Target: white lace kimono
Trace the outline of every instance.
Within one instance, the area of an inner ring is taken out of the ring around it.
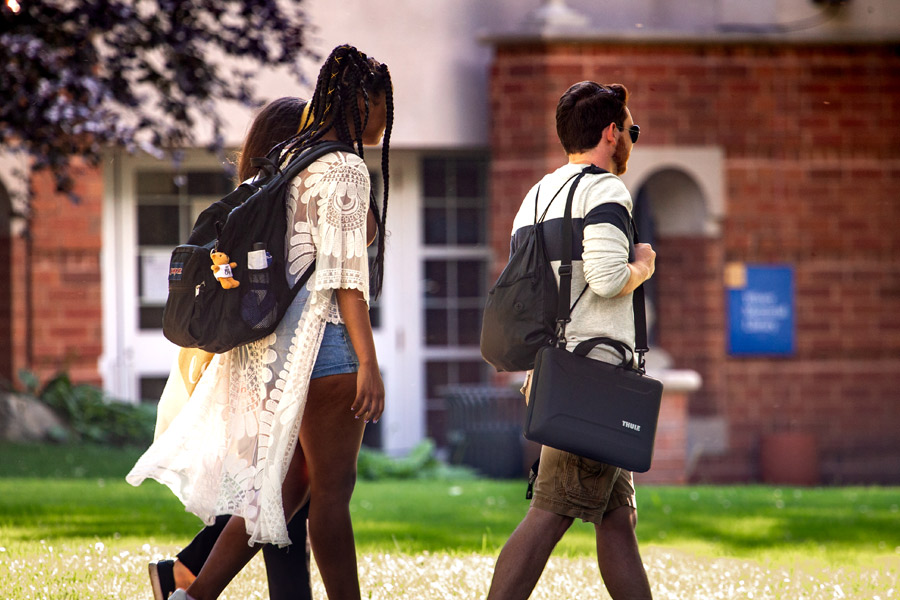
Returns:
[[[317,263],[315,272],[272,335],[214,357],[181,412],[139,460],[125,479],[134,486],[151,477],[168,486],[189,510],[209,525],[219,513],[244,517],[251,543],[289,544],[281,495],[282,484],[297,441],[310,378],[326,322],[338,323],[342,321],[333,292],[338,288],[360,289],[368,302],[368,267],[366,245],[366,222],[370,185],[369,175],[363,160],[351,153],[331,153],[317,160],[292,183],[288,210],[287,265],[289,281],[295,282],[315,257]]]

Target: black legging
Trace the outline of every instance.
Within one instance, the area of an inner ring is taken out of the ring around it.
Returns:
[[[310,562],[307,532],[308,504],[307,502],[287,525],[288,534],[292,542],[290,546],[279,548],[274,545],[266,544],[262,549],[266,568],[270,600],[311,600]],[[202,529],[194,538],[176,557],[195,575],[200,572],[222,530],[230,518],[227,514],[216,517],[215,523]]]

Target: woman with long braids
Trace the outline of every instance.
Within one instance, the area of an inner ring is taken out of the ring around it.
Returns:
[[[389,140],[393,117],[392,87],[388,68],[350,46],[339,46],[323,65],[299,133],[286,143],[283,157],[322,140],[339,140],[353,147],[357,152],[332,152],[314,162],[292,182],[288,207],[287,272],[293,283],[315,259],[315,271],[271,336],[214,357],[183,410],[133,468],[127,479],[135,486],[148,476],[168,485],[189,509],[209,524],[217,514],[232,514],[201,571],[186,590],[177,590],[170,598],[205,600],[217,597],[263,544],[289,545],[286,523],[309,498],[309,538],[329,599],[360,599],[355,550],[349,505],[356,478],[356,462],[366,422],[379,420],[384,409],[384,386],[379,372],[368,311],[369,290],[379,294],[383,275],[384,236],[388,195]],[[377,145],[381,140],[384,193],[380,210],[371,192],[370,178],[362,158],[364,145]],[[367,220],[378,223],[378,249],[370,281],[367,252]]]

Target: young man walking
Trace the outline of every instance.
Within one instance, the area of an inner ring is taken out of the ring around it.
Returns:
[[[560,97],[556,114],[557,133],[568,158],[568,163],[546,176],[527,194],[514,221],[512,246],[533,222],[535,214],[547,213],[542,228],[554,270],[559,266],[561,247],[562,225],[565,200],[573,176],[592,163],[607,173],[585,175],[577,188],[572,207],[573,237],[572,286],[574,300],[582,288],[588,287],[572,311],[566,334],[568,348],[574,348],[580,341],[604,335],[635,347],[632,292],[654,274],[656,254],[648,244],[635,244],[633,249],[626,233],[633,208],[631,196],[618,176],[625,172],[630,153],[640,131],[627,106],[628,90],[620,84],[603,85],[585,80],[572,86]],[[651,598],[649,582],[640,557],[635,530],[637,519],[633,476],[629,471],[547,447],[542,449],[532,503],[526,516],[508,540],[497,561],[487,600],[526,600],[532,592],[554,547],[576,518],[595,524],[598,563],[605,586],[614,600]],[[622,359],[603,345],[591,352],[590,357],[617,364]],[[563,201],[552,202],[556,191]]]

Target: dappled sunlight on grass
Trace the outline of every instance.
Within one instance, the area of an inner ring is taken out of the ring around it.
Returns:
[[[145,600],[151,596],[147,568],[148,562],[172,555],[176,547],[159,548],[148,543],[138,546],[133,543],[111,540],[106,543],[99,540],[82,544],[53,544],[44,540],[35,543],[0,546],[0,580],[3,584],[2,597],[12,599],[71,600],[87,598],[113,598]],[[268,598],[263,560],[256,558],[234,581],[222,599]]]
[[[812,566],[767,566],[751,560],[699,557],[683,552],[653,547],[644,550],[644,560],[656,600],[703,600],[736,598],[810,600],[851,598],[888,600],[898,598],[898,561],[880,566],[828,569]],[[99,542],[55,546],[47,542],[0,547],[0,579],[4,584],[4,598],[76,599],[88,596],[143,600],[150,596],[146,563],[174,554],[176,546],[135,545],[119,541]],[[403,553],[382,552],[359,555],[359,575],[364,598],[391,600],[484,598],[494,569],[495,557],[477,553]],[[532,598],[536,600],[558,600],[572,598],[609,599],[593,558],[552,556]],[[264,562],[258,556],[229,586],[222,599],[268,598]],[[325,598],[324,587],[313,563],[314,597]]]

